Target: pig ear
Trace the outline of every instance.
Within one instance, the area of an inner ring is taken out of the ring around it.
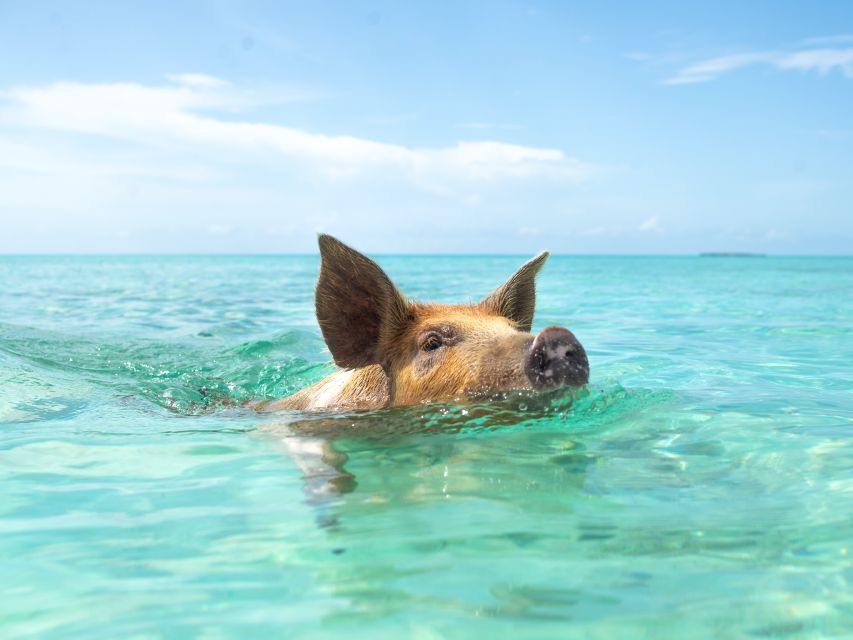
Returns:
[[[487,310],[510,319],[515,322],[520,330],[527,332],[531,330],[535,308],[535,277],[549,256],[549,252],[543,251],[518,269],[504,284],[499,287],[482,302],[480,306]]]
[[[373,261],[330,236],[323,234],[318,237],[321,256],[321,268],[315,296],[316,314],[323,336],[336,364],[346,368],[356,368],[382,362],[382,337],[404,317],[408,304],[383,270]]]

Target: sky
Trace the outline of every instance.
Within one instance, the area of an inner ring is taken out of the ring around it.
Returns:
[[[817,255],[853,254],[853,2],[800,2],[474,2],[52,2],[0,0],[0,253],[312,253],[318,232],[330,233],[368,253],[533,253],[546,248],[557,254],[691,254],[708,250]]]

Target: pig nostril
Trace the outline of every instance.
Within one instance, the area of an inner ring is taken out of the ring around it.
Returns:
[[[573,346],[568,344],[556,344],[558,345],[546,346],[545,351],[547,357],[552,360],[565,358],[570,353],[574,351]]]

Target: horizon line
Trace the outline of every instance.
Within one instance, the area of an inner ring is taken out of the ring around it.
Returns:
[[[0,252],[0,258],[17,257],[30,257],[34,258],[61,257],[77,258],[94,257],[304,257],[320,256],[319,251],[308,252],[148,252]],[[852,258],[853,254],[817,253],[776,253],[733,251],[703,251],[686,253],[560,253],[550,252],[551,257],[675,257],[738,258],[780,258],[785,257],[796,258]],[[437,253],[427,252],[407,253],[359,251],[368,255],[391,257],[511,257],[527,256],[528,252],[483,252],[465,253],[459,252]]]

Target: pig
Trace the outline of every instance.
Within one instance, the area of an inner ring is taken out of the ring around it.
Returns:
[[[316,315],[324,339],[339,370],[286,398],[268,403],[266,410],[336,411],[377,409],[428,403],[486,399],[510,392],[584,386],[589,380],[589,364],[585,350],[569,329],[550,325],[535,335],[530,333],[535,309],[535,278],[550,254],[544,251],[523,265],[503,284],[477,304],[453,305],[420,303],[408,300],[374,261],[331,236],[319,235],[321,266],[315,297]]]

